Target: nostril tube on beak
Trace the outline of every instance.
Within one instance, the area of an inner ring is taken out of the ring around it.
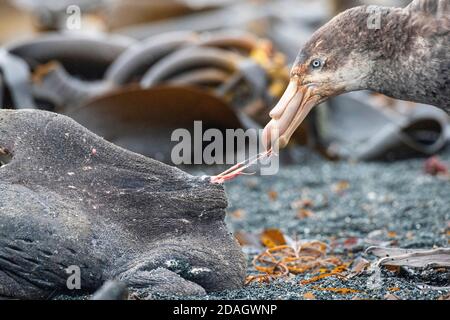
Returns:
[[[284,93],[274,108],[270,111],[269,115],[272,119],[277,120],[279,120],[285,111],[287,106],[289,105],[291,101],[294,97],[298,96],[298,89],[299,91],[298,80],[295,78],[290,80],[290,82]]]
[[[292,135],[310,111],[320,100],[320,96],[314,93],[316,90],[316,85],[300,85],[298,79],[294,76],[289,84],[280,100],[270,113],[272,119],[266,126],[263,133],[263,143],[266,148],[273,147],[275,143],[280,148],[284,148],[288,143]],[[273,130],[277,130],[278,135],[275,137]]]

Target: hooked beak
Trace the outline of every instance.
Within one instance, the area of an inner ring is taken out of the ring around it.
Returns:
[[[316,85],[312,84],[305,85],[301,85],[299,78],[295,76],[291,80],[283,95],[275,107],[271,110],[270,115],[272,119],[265,127],[262,135],[263,143],[266,149],[275,148],[273,149],[283,148],[287,145],[292,135],[302,122],[314,106],[320,103],[321,98],[317,93]]]

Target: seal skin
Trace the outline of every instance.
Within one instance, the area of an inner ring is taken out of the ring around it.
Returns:
[[[11,158],[9,162],[0,166],[0,296],[18,298],[48,298],[60,294],[81,294],[92,293],[108,280],[123,281],[132,292],[146,299],[157,293],[188,295],[239,288],[243,285],[246,269],[246,260],[237,242],[229,233],[224,222],[227,200],[222,186],[213,184],[156,161],[120,148],[100,138],[67,117],[44,111],[30,110],[17,111],[0,110],[0,150]],[[68,290],[67,281],[72,274],[65,269],[74,265],[81,268],[81,290]]]

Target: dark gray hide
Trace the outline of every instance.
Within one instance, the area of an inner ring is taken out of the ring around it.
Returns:
[[[6,160],[5,152],[13,157],[10,162],[0,167],[0,296],[23,298],[48,298],[51,294],[68,293],[80,294],[93,291],[102,285],[105,280],[116,279],[127,284],[131,292],[146,297],[156,292],[180,294],[201,294],[207,291],[216,291],[241,287],[245,278],[246,262],[238,244],[229,233],[223,221],[227,202],[223,188],[146,157],[127,151],[103,140],[67,117],[48,112],[28,110],[18,111],[0,110],[0,150]],[[69,275],[65,269],[73,265],[81,267],[81,290],[68,290],[66,284]]]

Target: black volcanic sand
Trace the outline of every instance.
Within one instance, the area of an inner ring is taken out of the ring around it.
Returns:
[[[232,232],[241,231],[256,235],[265,228],[278,228],[287,235],[303,239],[317,239],[333,245],[332,254],[340,255],[347,262],[361,256],[373,261],[374,257],[365,255],[364,250],[371,245],[389,245],[407,248],[431,248],[435,246],[448,246],[449,240],[447,234],[450,222],[450,180],[425,174],[423,168],[425,159],[413,159],[387,163],[379,162],[329,162],[309,153],[299,152],[297,157],[299,165],[283,166],[277,176],[251,177],[244,176],[226,184],[230,212],[240,209],[246,212],[238,219],[230,214],[226,219]],[[389,292],[401,299],[436,299],[449,292],[435,287],[450,286],[450,272],[429,270],[419,271],[404,268],[397,273],[383,270],[380,284],[373,285],[370,280],[370,272],[345,280],[329,277],[307,285],[300,285],[299,281],[310,278],[315,275],[308,273],[277,280],[269,284],[254,283],[239,290],[210,294],[202,299],[303,299],[303,293],[312,292],[317,299],[383,299]],[[302,198],[312,199],[314,216],[302,219],[296,218],[297,209],[292,208],[292,202]],[[316,289],[321,288],[352,288],[360,292],[350,294],[342,294]],[[255,273],[250,260],[258,251],[249,246],[243,249],[249,256],[249,274]],[[450,149],[439,154],[441,159],[450,167]],[[335,187],[341,181],[348,181],[348,189],[337,193]],[[159,296],[158,298],[172,298],[176,297]]]

